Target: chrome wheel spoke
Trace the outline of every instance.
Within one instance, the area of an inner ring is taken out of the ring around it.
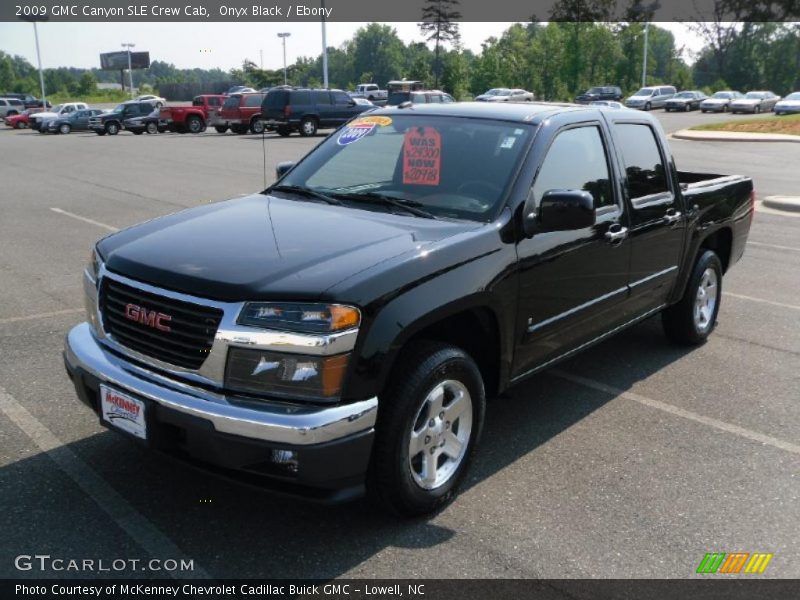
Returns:
[[[429,486],[433,486],[436,483],[437,473],[438,453],[434,453],[426,452],[422,462],[422,481]]]
[[[409,458],[413,458],[421,452],[425,450],[425,431],[424,429],[420,431],[413,431],[411,435],[411,439],[409,447]]]
[[[469,401],[463,392],[459,391],[451,402],[444,409],[444,417],[446,421],[453,423],[467,410]]]
[[[461,456],[464,444],[456,435],[449,431],[445,438],[445,444],[443,447],[443,453],[454,460],[458,460]]]
[[[435,388],[428,397],[427,403],[428,405],[428,417],[432,419],[436,418],[442,410],[445,392],[444,385],[440,385]]]

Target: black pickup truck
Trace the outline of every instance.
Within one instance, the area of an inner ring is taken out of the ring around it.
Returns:
[[[424,514],[447,503],[464,474],[481,434],[486,398],[635,323],[660,313],[667,336],[677,343],[702,344],[715,327],[723,275],[743,254],[754,210],[753,182],[747,177],[677,172],[659,122],[644,112],[563,105],[466,103],[445,105],[403,105],[360,116],[334,132],[297,164],[280,164],[277,182],[260,194],[199,207],[137,225],[99,240],[83,276],[88,320],[68,332],[64,362],[81,400],[99,414],[101,423],[147,445],[219,473],[285,493],[333,502],[367,493],[398,514]]]

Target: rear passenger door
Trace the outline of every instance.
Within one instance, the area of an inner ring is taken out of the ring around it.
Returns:
[[[626,226],[627,220],[607,129],[599,120],[568,126],[557,131],[551,140],[541,140],[548,148],[536,171],[529,195],[537,208],[545,192],[558,189],[587,190],[594,198],[596,221],[594,226],[577,230],[534,233],[533,237],[520,240],[518,247],[520,270],[520,288],[517,320],[522,337],[514,357],[514,376],[520,376],[611,330],[625,318],[621,308],[626,300],[630,249]]]
[[[651,122],[613,122],[612,128],[624,172],[623,187],[631,209],[629,234],[631,243],[631,260],[629,284],[631,291],[630,308],[636,315],[658,308],[664,304],[677,278],[683,248],[686,229],[686,219],[683,206],[679,202],[679,192],[676,188],[677,183],[671,176],[675,167],[667,161],[667,154]]]

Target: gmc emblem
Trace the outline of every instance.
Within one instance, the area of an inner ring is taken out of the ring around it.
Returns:
[[[138,322],[152,328],[167,332],[171,331],[170,327],[167,323],[171,322],[172,316],[153,310],[151,311],[137,305],[128,303],[125,307],[125,317],[130,320]]]

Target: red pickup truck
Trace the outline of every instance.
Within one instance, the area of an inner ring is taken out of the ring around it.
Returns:
[[[221,130],[223,124],[228,125],[235,134],[246,134],[249,129],[253,133],[259,134],[263,132],[264,124],[260,117],[262,101],[267,94],[257,93],[238,93],[232,94],[226,98],[219,114],[220,126],[215,128],[222,133],[226,130]]]
[[[161,108],[159,118],[166,123],[170,131],[182,133],[188,132],[193,133],[199,133],[205,130],[209,121],[209,113],[219,109],[225,100],[225,95],[198,95],[192,101],[192,106],[166,106]]]

